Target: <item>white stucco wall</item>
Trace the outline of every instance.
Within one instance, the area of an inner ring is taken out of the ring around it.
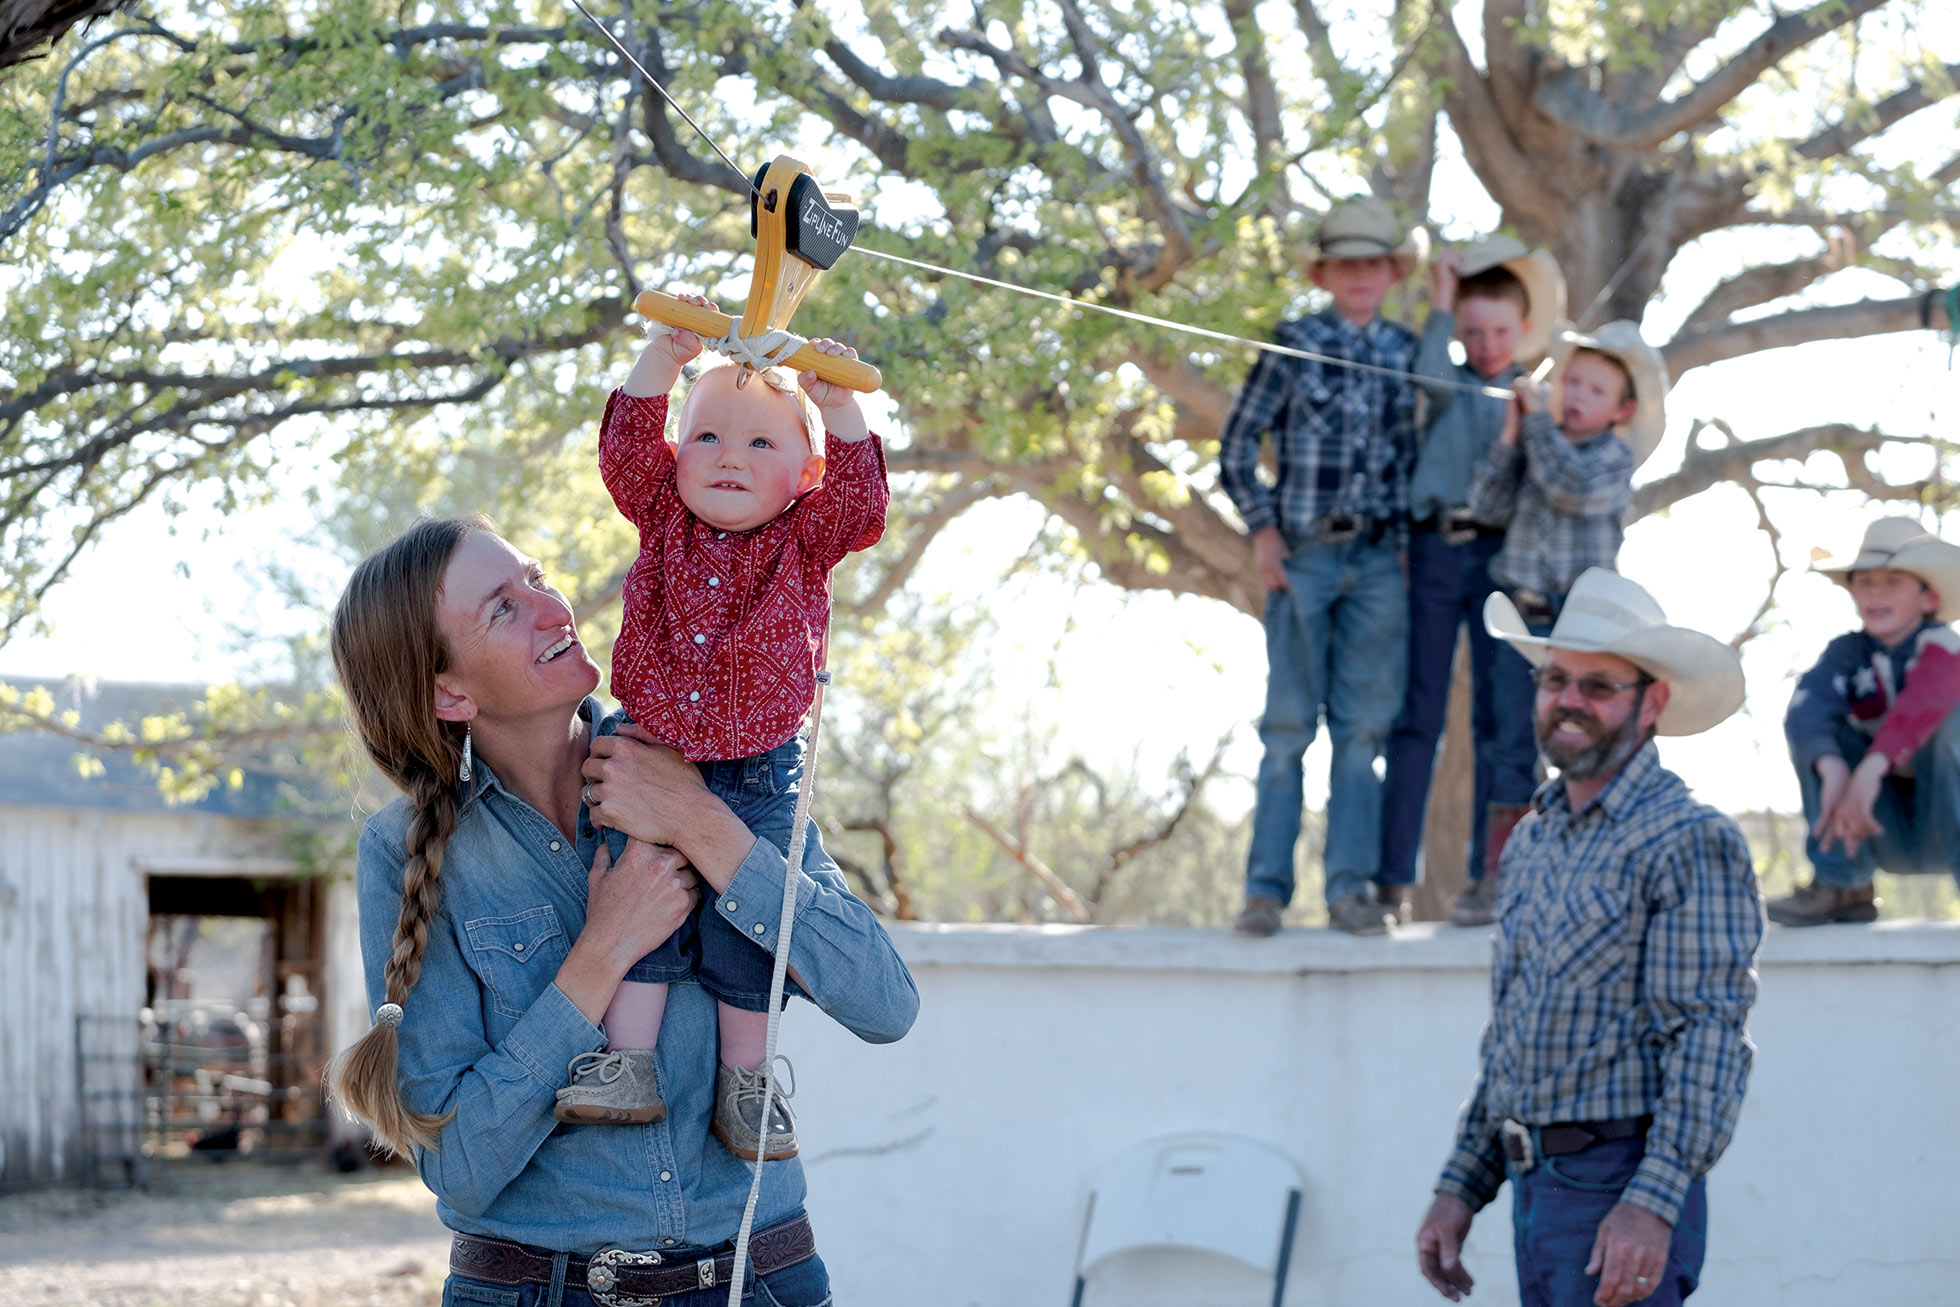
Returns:
[[[1256,943],[1218,932],[928,925],[896,932],[923,996],[920,1022],[899,1045],[864,1046],[802,1004],[791,1008],[782,1043],[797,1067],[800,1130],[818,1236],[843,1301],[862,1307],[1003,1307],[1066,1302],[1091,1176],[1114,1155],[1147,1138],[1190,1130],[1224,1130],[1265,1140],[1292,1157],[1304,1176],[1305,1200],[1286,1301],[1390,1307],[1441,1302],[1413,1268],[1412,1236],[1474,1074],[1476,1043],[1487,1012],[1488,932],[1416,927],[1384,941],[1297,931]],[[1886,924],[1801,931],[1771,928],[1762,955],[1762,994],[1751,1024],[1759,1058],[1735,1141],[1710,1178],[1711,1234],[1701,1300],[1800,1307],[1960,1302],[1960,1248],[1951,1221],[1960,1151],[1960,924]],[[1482,1302],[1514,1301],[1507,1192],[1477,1220],[1466,1255]],[[1242,1301],[1234,1277],[1212,1275],[1198,1297],[1177,1286],[1195,1267],[1152,1267],[1162,1299],[1126,1290],[1125,1302]]]

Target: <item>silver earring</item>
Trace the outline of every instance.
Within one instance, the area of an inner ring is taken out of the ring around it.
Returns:
[[[470,781],[472,776],[472,745],[471,724],[466,722],[465,738],[462,748],[462,757],[458,777],[459,781],[466,783]]]

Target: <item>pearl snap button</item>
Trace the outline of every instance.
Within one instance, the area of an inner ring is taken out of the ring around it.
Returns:
[[[697,633],[693,636],[693,640],[697,645],[705,643],[705,635],[701,633]]]
[[[688,697],[690,701],[698,701],[700,697],[698,690],[693,692],[690,692]]]
[[[524,951],[526,946],[522,941],[513,943],[513,950],[520,953]]]
[[[711,577],[707,583],[710,587],[718,587],[720,584],[720,578],[716,577]]]
[[[562,846],[561,842],[557,840],[552,840],[549,844],[549,849],[555,852],[561,850]]]
[[[661,1181],[666,1182],[671,1181],[672,1175],[671,1171],[663,1170],[660,1174]]]
[[[753,932],[759,935],[765,933],[767,927],[762,923],[756,923],[753,927]]]
[[[730,899],[725,902],[725,909],[731,913],[739,909],[737,901]]]

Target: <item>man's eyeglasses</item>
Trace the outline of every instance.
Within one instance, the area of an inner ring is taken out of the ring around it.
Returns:
[[[1637,689],[1652,683],[1653,678],[1645,676],[1631,682],[1614,682],[1597,673],[1588,673],[1576,678],[1563,669],[1548,664],[1532,668],[1532,677],[1539,691],[1554,698],[1561,696],[1570,687],[1576,685],[1582,697],[1591,702],[1605,702],[1626,691]]]

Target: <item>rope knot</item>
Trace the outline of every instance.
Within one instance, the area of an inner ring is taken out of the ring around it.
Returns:
[[[785,330],[771,330],[752,337],[741,336],[738,323],[724,336],[717,338],[704,338],[704,346],[758,371],[781,365],[807,343],[806,339]]]

